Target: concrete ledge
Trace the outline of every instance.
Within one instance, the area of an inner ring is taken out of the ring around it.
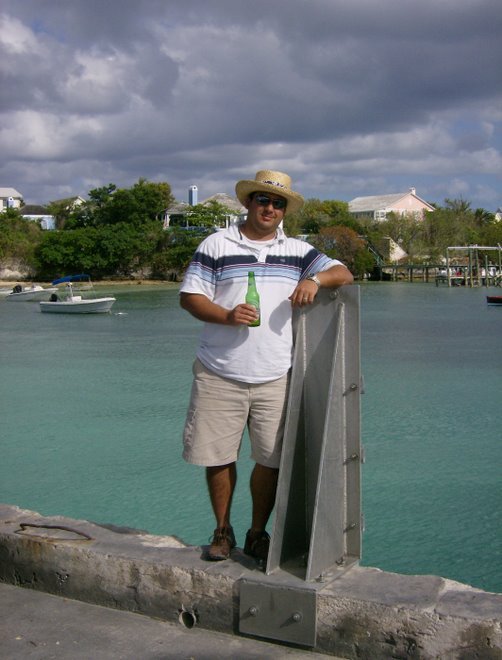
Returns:
[[[238,633],[240,580],[264,580],[273,584],[275,576],[264,576],[252,560],[236,548],[230,561],[211,563],[201,560],[201,547],[187,546],[175,537],[158,537],[141,531],[101,526],[90,522],[58,517],[47,517],[9,505],[0,505],[0,581],[78,600],[133,612],[176,623],[181,613],[188,612],[201,627],[216,631]],[[476,659],[493,660],[502,658],[502,595],[489,593],[436,576],[410,576],[388,573],[372,568],[354,567],[339,578],[317,585],[317,636],[316,651],[348,658],[369,658],[373,660],[393,658]]]

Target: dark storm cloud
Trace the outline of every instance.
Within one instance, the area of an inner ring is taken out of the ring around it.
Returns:
[[[0,185],[16,186],[32,202],[62,197],[61,190],[84,194],[92,187],[110,182],[129,186],[141,176],[170,182],[177,196],[184,196],[189,183],[198,182],[208,196],[217,191],[232,192],[235,179],[267,165],[288,170],[306,195],[347,199],[358,195],[405,190],[411,185],[422,186],[418,193],[436,202],[460,190],[477,205],[499,206],[501,158],[501,47],[502,10],[499,0],[425,0],[418,4],[402,0],[363,1],[309,0],[242,1],[86,0],[62,3],[55,0],[4,0],[1,11],[0,50],[3,84],[0,144],[4,157]],[[43,182],[36,174],[38,163],[44,166]]]

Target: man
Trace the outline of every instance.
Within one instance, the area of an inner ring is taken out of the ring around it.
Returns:
[[[249,210],[245,222],[209,236],[200,244],[187,270],[180,292],[180,306],[205,323],[193,369],[194,375],[191,398],[184,431],[184,457],[187,462],[205,466],[210,498],[217,525],[206,557],[213,561],[227,559],[236,542],[230,520],[231,503],[237,477],[236,464],[244,428],[248,426],[253,458],[255,465],[251,475],[252,519],[245,541],[244,552],[260,561],[266,561],[270,538],[265,530],[275,502],[290,369],[293,349],[292,308],[312,304],[320,287],[335,287],[352,283],[354,277],[342,263],[319,252],[306,242],[287,237],[280,226],[286,214],[299,211],[304,201],[301,195],[291,189],[291,178],[283,172],[260,170],[254,180],[241,180],[236,185],[237,198]],[[254,271],[260,298],[260,327],[248,327],[258,317],[255,307],[245,303],[249,271]]]

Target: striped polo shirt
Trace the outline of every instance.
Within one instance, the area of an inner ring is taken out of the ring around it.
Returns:
[[[197,356],[208,369],[224,377],[248,383],[261,383],[274,380],[284,375],[291,366],[293,342],[292,329],[292,306],[288,299],[301,279],[341,263],[326,256],[306,242],[287,237],[281,228],[277,229],[276,237],[269,241],[251,241],[241,233],[238,225],[233,225],[229,229],[211,234],[199,245],[186,272],[180,292],[201,294],[228,310],[245,301],[249,271],[254,271],[260,300],[261,326],[250,328],[244,325],[230,326],[212,323],[204,323]]]

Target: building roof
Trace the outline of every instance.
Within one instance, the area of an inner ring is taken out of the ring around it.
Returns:
[[[225,193],[216,193],[203,201],[201,205],[205,206],[209,205],[211,202],[215,202],[224,206],[233,211],[237,214],[242,214],[247,213],[247,210],[240,202],[236,197],[229,195]]]
[[[22,194],[17,191],[16,189],[9,187],[1,187],[0,190],[0,198],[7,198],[11,197],[20,199],[24,199],[23,198]]]
[[[167,214],[170,215],[184,214],[192,207],[186,202],[176,202],[169,206],[166,210]]]
[[[66,198],[56,200],[52,200],[52,202],[50,203],[57,204],[66,204],[68,207],[77,205],[78,206],[86,202],[86,200],[82,197],[78,195]]]
[[[224,206],[238,215],[247,213],[247,209],[239,202],[237,198],[224,193],[217,193],[204,200],[201,204],[203,206],[209,206],[213,201]],[[189,212],[192,206],[186,202],[174,202],[167,210],[167,215],[181,215]]]
[[[46,206],[38,205],[32,204],[34,205],[26,205],[19,209],[23,216],[32,215],[46,216],[50,215]]]
[[[382,195],[357,197],[349,202],[349,212],[372,212],[376,210],[390,210],[394,208],[400,208],[399,205],[400,201],[411,195],[431,210],[434,210],[434,207],[424,200],[417,196],[414,189],[411,189],[406,192]]]

